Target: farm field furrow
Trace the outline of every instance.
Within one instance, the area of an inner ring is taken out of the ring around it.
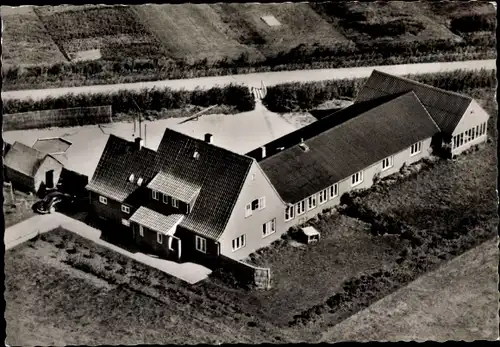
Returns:
[[[27,65],[36,64],[43,62],[49,63],[64,62],[65,58],[52,38],[51,33],[47,32],[39,18],[31,7],[13,8],[1,6],[1,16],[3,24],[2,43],[2,63],[7,65],[12,64],[23,64]]]

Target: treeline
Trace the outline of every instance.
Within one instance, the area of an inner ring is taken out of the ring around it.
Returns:
[[[274,86],[268,87],[266,96],[263,101],[267,108],[274,112],[290,112],[295,111],[310,110],[318,106],[323,102],[342,97],[355,98],[361,88],[365,82],[367,78],[360,78],[358,79],[347,79],[302,83],[298,82],[282,84]],[[478,88],[494,88],[496,85],[496,70],[490,70],[482,69],[478,71],[471,71],[461,70],[448,72],[411,75],[405,76],[411,79],[443,89],[451,91],[460,92]]]
[[[489,13],[487,14],[472,14],[453,19],[450,24],[450,29],[455,32],[465,32],[488,31],[495,31],[497,23],[496,13]]]
[[[39,100],[28,100],[8,99],[3,101],[3,113],[7,114],[42,110],[111,105],[114,113],[138,112],[137,106],[142,110],[150,110],[159,111],[163,109],[178,109],[193,105],[207,107],[213,105],[228,105],[241,112],[253,110],[255,106],[254,96],[246,86],[232,84],[224,87],[215,87],[206,90],[196,89],[192,91],[180,90],[173,90],[169,88],[159,89],[146,89],[139,91],[122,90],[112,93],[80,94],[70,94],[55,98],[51,97]]]
[[[440,39],[421,41],[406,41],[382,40],[354,43],[350,41],[328,46],[324,46],[314,43],[307,45],[302,44],[287,51],[283,51],[264,60],[254,60],[244,53],[233,59],[227,57],[212,63],[205,59],[190,64],[185,60],[161,59],[157,58],[143,59],[103,60],[69,63],[59,63],[49,66],[39,66],[23,67],[15,66],[3,69],[3,77],[4,89],[21,89],[52,86],[65,86],[91,84],[114,83],[167,79],[177,79],[256,72],[292,70],[294,69],[330,68],[396,64],[436,61],[450,61],[494,58],[496,53],[496,39],[493,31],[490,35],[473,36],[460,42]]]

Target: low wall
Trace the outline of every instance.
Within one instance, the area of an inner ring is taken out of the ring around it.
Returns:
[[[226,270],[230,272],[239,280],[245,283],[249,283],[254,285],[258,288],[263,289],[270,289],[271,285],[271,272],[269,268],[262,268],[258,267],[236,260],[230,258],[222,255],[219,255],[218,259],[222,267]]]
[[[108,123],[112,122],[112,109],[110,104],[106,106],[84,107],[77,108],[55,109],[22,113],[6,114],[3,115],[3,127],[4,131],[32,129],[37,128],[78,126],[94,124]]]

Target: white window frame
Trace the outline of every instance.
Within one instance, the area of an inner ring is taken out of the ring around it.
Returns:
[[[319,205],[321,205],[327,202],[328,200],[329,193],[328,188],[323,190],[318,193],[318,201]]]
[[[265,238],[275,233],[276,231],[276,218],[271,219],[273,220],[267,222],[263,224],[262,237],[263,238]]]
[[[393,167],[393,156],[391,156],[384,158],[382,161],[382,171],[388,170],[389,169]]]
[[[99,196],[99,202],[102,204],[107,205],[107,198],[103,196]]]
[[[309,211],[315,209],[317,206],[317,199],[316,194],[312,195],[307,198],[307,210]]]
[[[289,206],[285,208],[285,222],[289,221],[295,218],[295,206]]]
[[[306,210],[306,204],[305,206],[306,201],[304,199],[296,204],[296,215],[298,216],[304,214]]]
[[[351,176],[351,186],[353,187],[358,185],[362,183],[364,178],[363,177],[363,171],[358,171],[360,172],[357,172]]]
[[[163,234],[159,232],[157,234],[157,243],[162,244],[163,244]]]
[[[126,219],[122,218],[121,223],[122,221],[122,225],[129,227],[130,227],[130,221]]]
[[[179,201],[177,199],[171,198],[171,203],[174,208],[178,208],[179,206]]]
[[[153,200],[159,200],[159,192],[155,190],[152,190],[152,196]]]
[[[249,203],[245,206],[245,218],[249,218],[248,217],[252,216],[252,205],[253,204]]]
[[[332,199],[338,196],[338,183],[333,184],[335,185],[330,186],[329,191],[329,199]]]
[[[196,234],[195,241],[195,247],[197,251],[201,252],[206,254],[207,253],[206,240],[206,239],[197,235]]]
[[[234,252],[246,246],[246,236],[247,235],[243,234],[232,240],[232,251]]]
[[[422,149],[422,140],[411,145],[410,150],[410,156],[414,156],[420,153],[421,153]]]
[[[258,198],[258,210],[261,210],[265,208],[266,206],[266,201],[265,196]]]
[[[143,237],[144,235],[144,228],[143,226],[139,224],[139,235]]]
[[[125,205],[121,205],[121,211],[127,214],[130,214],[130,207]]]
[[[168,205],[168,195],[163,195],[162,200],[163,203]]]

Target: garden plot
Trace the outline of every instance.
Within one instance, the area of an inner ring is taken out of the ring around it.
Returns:
[[[84,51],[99,50],[103,58],[119,58],[136,56],[140,57],[146,55],[150,57],[162,53],[159,44],[156,40],[138,20],[133,11],[127,6],[100,6],[91,8],[80,7],[59,11],[54,11],[49,7],[41,7],[36,10],[47,29],[55,40],[68,55],[82,55]]]
[[[50,64],[67,61],[64,56],[34,11],[32,7],[25,7],[13,8],[6,6],[1,6],[1,12],[3,31],[2,40],[2,64],[28,65],[35,64]]]

